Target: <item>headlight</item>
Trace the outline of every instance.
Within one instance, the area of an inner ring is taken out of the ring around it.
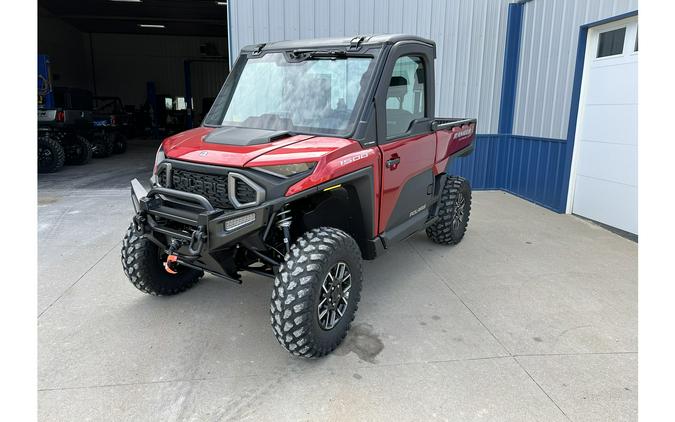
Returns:
[[[302,173],[310,170],[314,168],[317,162],[309,162],[307,163],[286,164],[282,165],[266,166],[256,167],[256,169],[281,177],[287,177],[291,176],[295,174]]]
[[[156,154],[155,159],[153,170],[153,173],[151,177],[151,181],[154,185],[157,181],[157,168],[158,166],[166,157],[163,150],[163,146],[161,144]]]
[[[153,171],[153,175],[156,175],[158,166],[166,157],[163,150],[163,146],[161,144],[156,154],[155,159]]]

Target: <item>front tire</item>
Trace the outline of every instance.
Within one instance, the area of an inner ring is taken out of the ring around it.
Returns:
[[[38,173],[49,173],[56,172],[64,166],[65,162],[65,152],[59,141],[49,136],[38,137]]]
[[[362,282],[362,260],[360,250],[354,239],[342,230],[326,227],[321,227],[307,232],[292,245],[275,279],[271,302],[271,322],[274,334],[281,345],[292,354],[307,358],[324,356],[337,348],[344,339],[357,310]]]
[[[164,270],[162,257],[164,252],[160,250],[158,246],[150,241],[138,235],[132,223],[124,236],[121,255],[123,270],[132,284],[139,290],[145,293],[158,296],[168,296],[180,293],[194,286],[203,274],[204,272],[178,265],[176,274],[170,274]]]
[[[426,229],[427,236],[434,242],[440,244],[451,245],[458,244],[462,239],[466,231],[469,219],[471,207],[471,188],[469,183],[466,179],[456,176],[448,176],[445,183],[438,206],[438,220]]]

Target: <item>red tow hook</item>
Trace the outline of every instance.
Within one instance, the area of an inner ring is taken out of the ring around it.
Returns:
[[[166,271],[171,274],[177,274],[177,270],[175,269],[177,264],[177,256],[173,254],[169,254],[167,258],[163,265]]]

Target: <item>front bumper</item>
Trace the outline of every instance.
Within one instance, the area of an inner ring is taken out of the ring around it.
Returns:
[[[137,230],[147,236],[154,242],[168,250],[171,241],[177,241],[182,246],[176,251],[181,255],[196,258],[204,254],[224,247],[230,244],[236,244],[238,240],[267,225],[272,207],[264,203],[254,207],[232,210],[216,209],[205,197],[200,195],[162,187],[153,187],[148,191],[135,178],[131,182],[131,196],[136,215],[134,219]],[[176,225],[182,228],[177,230]],[[163,235],[158,238],[156,234]]]

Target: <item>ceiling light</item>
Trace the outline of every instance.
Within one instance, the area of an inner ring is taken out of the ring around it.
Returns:
[[[158,28],[162,29],[165,28],[165,25],[161,24],[138,24],[139,27],[144,28]]]
[[[227,1],[216,1],[215,3],[219,6],[227,6]]]
[[[109,1],[116,2],[123,2],[136,3],[140,3],[143,1],[141,0],[111,0]]]

